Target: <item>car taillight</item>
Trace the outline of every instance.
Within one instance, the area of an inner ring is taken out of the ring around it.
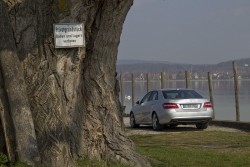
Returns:
[[[179,108],[177,104],[175,103],[164,103],[163,106],[164,109],[175,109]]]
[[[203,107],[206,108],[212,108],[212,103],[210,102],[205,102]]]

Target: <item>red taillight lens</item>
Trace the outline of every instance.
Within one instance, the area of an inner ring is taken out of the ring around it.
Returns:
[[[175,109],[179,108],[177,104],[175,103],[164,103],[163,106],[164,109]]]
[[[204,104],[204,108],[212,108],[212,103],[210,102],[205,102]]]

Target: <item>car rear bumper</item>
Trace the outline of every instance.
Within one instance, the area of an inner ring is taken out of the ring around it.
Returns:
[[[187,112],[180,112],[173,110],[166,110],[163,112],[159,113],[159,120],[160,124],[193,124],[197,123],[208,122],[212,120],[213,110],[209,110],[211,109],[203,111]]]

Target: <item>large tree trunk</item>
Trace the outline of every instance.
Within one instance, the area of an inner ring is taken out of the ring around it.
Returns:
[[[46,0],[22,0],[18,1],[10,0],[4,0],[8,7],[8,11],[14,33],[14,39],[19,57],[24,69],[24,78],[27,85],[27,93],[31,111],[33,115],[37,141],[42,164],[50,166],[75,166],[75,161],[84,156],[88,156],[91,158],[103,159],[108,161],[112,159],[135,166],[150,166],[136,151],[133,144],[123,132],[119,116],[121,111],[115,90],[115,76],[117,53],[119,42],[123,24],[128,11],[132,4],[132,0],[58,0],[54,1]],[[71,22],[84,23],[85,27],[86,44],[86,48],[55,49],[53,41],[53,24],[60,22],[67,23]],[[23,121],[19,124],[24,124],[27,122]]]
[[[0,34],[1,38],[0,43],[0,54],[1,90],[1,119],[5,134],[6,145],[8,152],[10,160],[13,160],[14,149],[9,147],[14,137],[9,134],[12,127],[11,126],[13,120],[14,129],[15,127],[15,134],[16,150],[18,157],[29,164],[34,166],[40,164],[40,157],[37,146],[37,142],[35,132],[34,125],[29,102],[27,96],[26,89],[26,85],[24,79],[23,70],[20,63],[19,59],[17,55],[15,42],[12,29],[5,5],[2,0],[0,3],[0,9],[1,13],[0,15],[1,25]],[[10,114],[12,118],[12,121],[9,119]],[[8,99],[8,106],[6,103],[7,99]]]

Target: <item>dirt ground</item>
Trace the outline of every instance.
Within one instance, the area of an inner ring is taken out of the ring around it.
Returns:
[[[124,118],[124,123],[126,128],[125,130],[128,136],[132,135],[136,135],[140,134],[141,135],[154,134],[171,133],[181,133],[189,131],[195,131],[199,132],[202,130],[198,130],[195,125],[180,125],[173,129],[169,128],[165,128],[161,131],[154,131],[152,128],[152,126],[143,126],[143,125],[138,128],[132,129],[134,128],[130,128],[129,122],[129,118],[127,117]],[[208,128],[202,131],[219,131],[236,132],[243,132],[243,131],[236,129],[224,127],[214,126],[208,126]]]

